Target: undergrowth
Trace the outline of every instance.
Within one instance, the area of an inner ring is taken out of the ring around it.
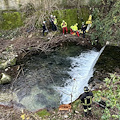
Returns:
[[[116,2],[107,0],[106,3],[101,2],[99,3],[99,7],[94,8],[93,13],[94,22],[93,23],[92,28],[94,28],[94,30],[91,35],[91,40],[92,38],[93,42],[98,39],[101,44],[105,44],[107,40],[108,41],[112,42],[112,44],[117,45],[115,46],[120,45],[119,39],[120,37],[120,28],[119,30],[120,24],[120,1],[118,0]]]

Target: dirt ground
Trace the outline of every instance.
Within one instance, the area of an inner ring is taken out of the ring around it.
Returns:
[[[74,35],[68,34],[64,35],[60,34],[56,35],[56,34],[52,32],[47,35],[48,36],[42,37],[43,36],[38,37],[32,36],[32,33],[27,36],[22,36],[17,38],[11,39],[6,39],[8,40],[2,39],[0,39],[0,53],[1,53],[6,50],[7,47],[11,45],[13,45],[14,49],[17,53],[20,53],[24,51],[29,51],[34,49],[35,50],[41,50],[45,52],[49,51],[51,48],[56,47],[60,45],[62,45],[62,43],[67,42],[75,42],[80,45],[87,46],[91,47],[91,42],[89,38],[90,37],[83,38],[81,34],[79,37],[78,37]]]
[[[58,109],[54,110],[47,111],[49,112],[49,115],[47,116],[41,117],[36,114],[33,112],[32,112],[25,110],[23,111],[19,109],[13,108],[11,108],[0,106],[0,120],[22,120],[22,116],[24,116],[27,118],[23,120],[99,120],[103,112],[103,108],[96,106],[98,105],[93,104],[92,107],[92,116],[89,116],[85,117],[83,112],[83,108],[81,104],[79,104],[76,109],[74,113],[73,114],[73,109],[70,110],[72,111],[59,111]]]

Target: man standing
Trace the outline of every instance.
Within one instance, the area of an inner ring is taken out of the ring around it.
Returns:
[[[54,31],[54,19],[53,15],[51,15],[49,21],[50,19],[50,23],[53,31]]]
[[[87,117],[87,115],[93,116],[92,115],[91,111],[91,107],[93,95],[94,94],[90,91],[89,91],[88,87],[85,86],[84,89],[84,93],[81,95],[80,99],[83,105],[84,111],[85,116]]]
[[[88,21],[86,21],[86,24],[88,24],[87,27],[86,31],[87,33],[92,25],[92,15],[89,15]]]
[[[57,20],[55,15],[54,18],[54,22],[53,20],[54,26],[54,31],[58,30],[57,29]]]
[[[47,32],[48,32],[48,30],[45,24],[46,21],[43,21],[42,28],[43,26],[43,35],[44,37],[44,33]]]
[[[61,24],[61,26],[63,30],[63,36],[65,34],[65,30],[66,30],[66,34],[67,32],[68,34],[67,23],[63,20]]]
[[[85,23],[83,22],[82,21],[82,26],[81,31],[83,31],[83,38],[85,38],[85,33],[87,26],[83,24]]]

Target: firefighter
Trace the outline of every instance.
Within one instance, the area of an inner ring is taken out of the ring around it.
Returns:
[[[82,21],[82,26],[81,31],[83,31],[83,38],[85,38],[85,33],[87,26],[83,24],[85,23],[83,22]]]
[[[92,25],[92,15],[89,15],[88,21],[86,21],[87,27],[86,31],[87,33]]]
[[[77,22],[76,24],[70,27],[70,34],[73,34],[75,32],[79,38],[78,26],[77,28],[78,24]]]
[[[88,115],[92,116],[91,109],[92,100],[93,96],[93,93],[90,91],[89,90],[87,86],[84,87],[84,92],[81,96],[80,99],[83,105],[84,111],[85,116],[87,117],[87,115]]]
[[[48,30],[45,23],[47,22],[45,21],[44,20],[42,25],[43,29],[43,35],[44,37],[44,33],[47,32],[48,32]]]
[[[52,15],[50,15],[50,20],[49,18],[51,26],[53,31],[54,31],[54,16]]]
[[[57,20],[55,15],[54,17],[54,21],[53,19],[54,27],[54,31],[58,30],[57,29]]]
[[[63,30],[63,36],[65,34],[65,30],[66,30],[66,34],[67,32],[68,34],[67,23],[63,20],[61,24],[61,26]]]

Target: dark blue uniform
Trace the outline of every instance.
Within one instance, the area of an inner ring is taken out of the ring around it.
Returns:
[[[45,25],[44,22],[42,26],[43,28],[43,37],[46,30],[47,30]]]
[[[82,29],[83,33],[83,38],[85,38],[85,32],[87,28],[87,26],[86,25],[82,25],[81,31]]]
[[[85,92],[81,95],[80,99],[83,105],[85,116],[87,116],[87,110],[90,115],[91,113],[91,107],[93,95],[94,94],[90,91],[86,92]]]

